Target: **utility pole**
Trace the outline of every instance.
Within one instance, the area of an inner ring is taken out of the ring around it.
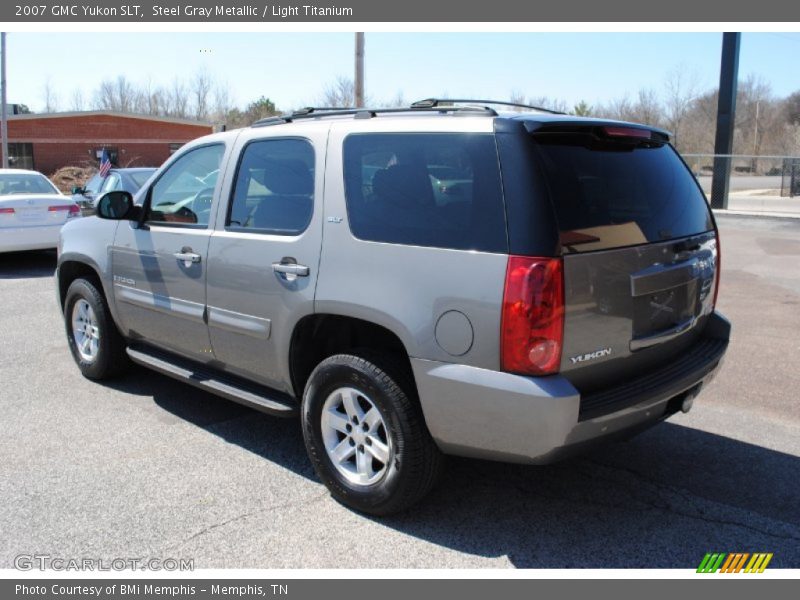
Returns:
[[[757,170],[757,159],[759,147],[758,142],[758,132],[760,100],[756,100],[756,104],[754,130],[753,153],[753,157],[751,167],[751,174],[755,175]]]
[[[357,32],[355,35],[355,73],[354,84],[355,106],[359,108],[364,106],[364,55],[365,41],[363,32]]]
[[[723,39],[720,74],[719,95],[714,153],[715,155],[712,181],[711,200],[711,208],[727,208],[729,184],[735,122],[736,97],[738,84],[738,68],[741,33],[737,32],[724,32]]]
[[[0,134],[2,137],[2,168],[9,168],[9,162],[8,144],[7,111],[6,74],[6,31],[0,34],[0,52],[2,52],[2,57],[0,57],[0,101],[2,105],[1,111]]]

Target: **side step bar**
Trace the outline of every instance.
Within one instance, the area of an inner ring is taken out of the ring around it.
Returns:
[[[132,361],[208,392],[276,416],[285,417],[292,417],[298,414],[298,405],[290,396],[263,386],[242,381],[211,370],[191,361],[149,348],[135,347],[127,347],[127,353]]]

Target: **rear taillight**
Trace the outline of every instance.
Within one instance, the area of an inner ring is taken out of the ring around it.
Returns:
[[[564,301],[563,266],[560,258],[539,258],[510,256],[508,260],[502,311],[501,332],[501,368],[505,371],[529,375],[546,375],[555,373],[559,370],[563,341]]]
[[[15,213],[15,209],[10,207],[2,207],[4,208],[0,208],[0,214],[13,214]]]
[[[68,212],[67,219],[75,216],[79,216],[80,212],[80,208],[75,204],[70,205],[56,205],[48,207],[48,211],[53,212],[61,212],[65,211]]]
[[[716,308],[721,279],[721,249],[719,235],[718,231],[715,231],[716,241],[715,275],[715,287],[713,296],[712,307]]]

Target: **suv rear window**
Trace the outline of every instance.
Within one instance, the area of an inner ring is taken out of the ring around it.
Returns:
[[[507,252],[507,243],[501,181],[494,136],[490,134],[410,133],[383,133],[379,134],[351,134],[344,142],[344,169],[347,209],[351,230],[358,239],[400,244],[493,252]]]
[[[593,133],[544,133],[531,135],[534,152],[541,166],[545,184],[549,191],[560,230],[560,241],[564,252],[580,252],[629,246],[683,237],[708,231],[713,227],[707,203],[690,172],[669,144],[647,142],[643,143],[604,140]]]

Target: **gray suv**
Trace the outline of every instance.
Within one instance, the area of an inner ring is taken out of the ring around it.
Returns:
[[[715,309],[719,280],[718,232],[703,193],[663,131],[634,124],[575,117],[542,111],[499,112],[488,103],[428,100],[403,109],[306,110],[258,122],[249,128],[210,135],[183,146],[134,197],[123,191],[109,192],[98,201],[98,217],[69,222],[61,232],[57,274],[58,296],[73,357],[85,377],[101,380],[118,374],[132,361],[210,392],[279,416],[300,416],[305,443],[315,470],[337,500],[364,513],[386,515],[410,506],[433,488],[446,454],[537,464],[552,462],[598,441],[630,436],[684,410],[719,371],[731,326]]]

